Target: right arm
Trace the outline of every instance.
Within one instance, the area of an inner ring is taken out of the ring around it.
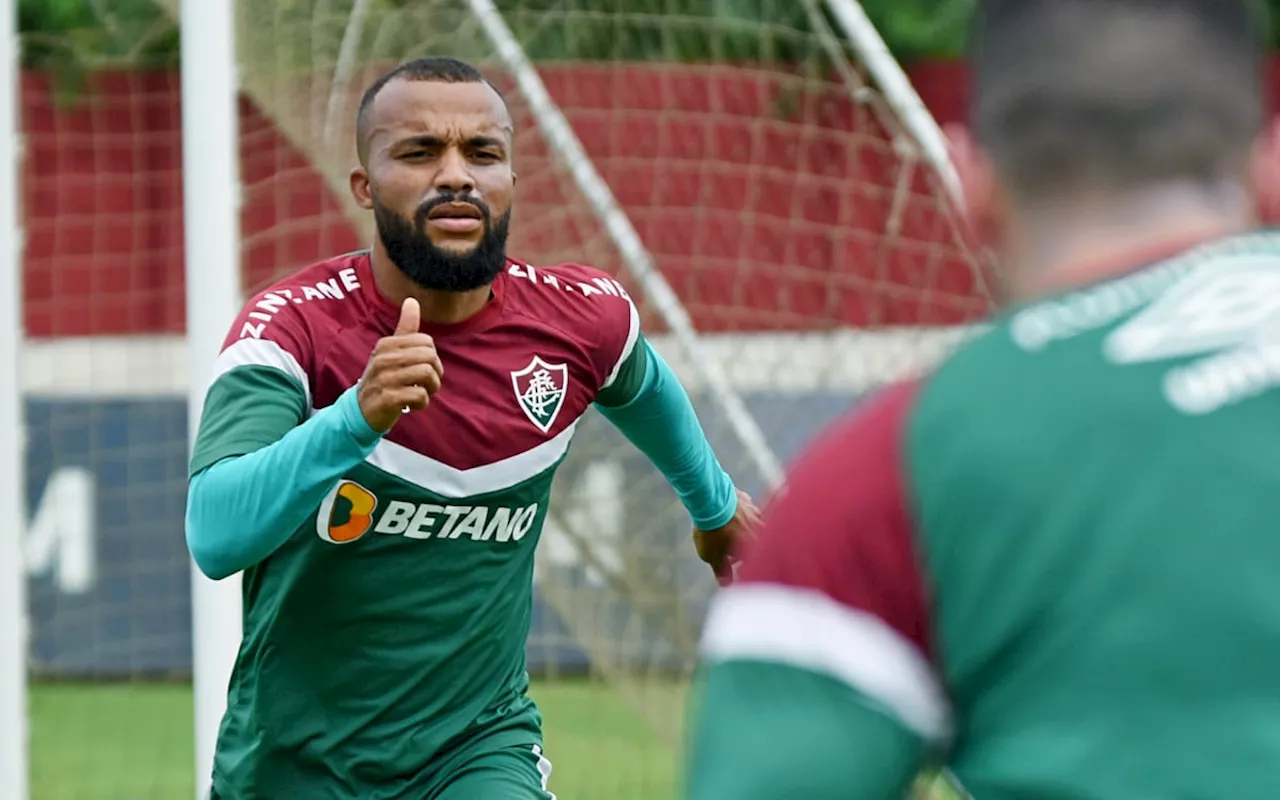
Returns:
[[[198,568],[209,577],[218,581],[257,563],[278,549],[318,506],[336,481],[370,455],[382,435],[364,420],[354,388],[342,394],[336,403],[286,431],[275,442],[243,455],[231,455],[193,474],[189,483],[186,523],[186,543]]]
[[[439,388],[442,369],[430,337],[419,333],[418,303],[406,300],[396,332],[378,342],[359,384],[343,393],[333,405],[308,416],[310,402],[305,355],[309,350],[281,319],[274,320],[271,339],[240,339],[224,349],[215,368],[216,377],[207,394],[191,462],[186,519],[186,540],[194,561],[206,576],[219,580],[258,563],[274,553],[316,509],[326,494],[344,474],[363,461],[405,410],[421,410]]]

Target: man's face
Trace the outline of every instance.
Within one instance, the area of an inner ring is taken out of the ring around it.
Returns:
[[[379,237],[391,260],[413,281],[427,290],[466,291],[489,284],[503,269],[515,178],[511,162],[512,124],[502,99],[488,84],[393,80],[380,91],[368,113],[366,166],[352,172],[352,192],[360,206],[373,210]]]

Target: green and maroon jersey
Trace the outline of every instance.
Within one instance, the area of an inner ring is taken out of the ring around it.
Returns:
[[[689,775],[690,800],[899,798],[923,764],[947,766],[977,800],[1272,800],[1280,796],[1280,355],[1280,235],[1258,234],[1217,242],[1135,271],[1005,312],[925,379],[886,390],[828,430],[795,466],[786,486],[770,505],[757,545],[745,557],[741,582],[718,595],[707,623]]]
[[[442,387],[425,410],[404,416],[360,466],[350,471],[279,550],[244,572],[244,636],[233,674],[216,756],[215,787],[234,798],[420,798],[429,766],[477,730],[492,747],[537,742],[536,710],[526,696],[525,641],[530,625],[534,554],[545,516],[553,472],[565,456],[579,419],[593,401],[622,404],[639,389],[645,367],[636,310],[618,282],[591,268],[574,265],[540,268],[512,262],[493,284],[493,297],[483,311],[458,325],[426,325],[446,370]],[[227,339],[209,392],[191,467],[193,474],[225,458],[258,450],[296,431],[315,409],[326,408],[359,380],[377,340],[393,333],[400,313],[374,287],[368,254],[357,253],[313,265],[250,300]],[[278,491],[288,493],[290,475],[281,475]]]

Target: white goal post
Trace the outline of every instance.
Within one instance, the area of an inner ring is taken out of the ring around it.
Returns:
[[[17,0],[0,0],[0,53],[0,96],[0,245],[0,294],[4,304],[0,312],[0,561],[10,571],[0,582],[0,795],[20,799],[28,797],[26,670],[26,601],[23,538],[25,526],[24,433],[18,365],[23,334],[21,277],[23,244],[19,205],[19,171],[21,144],[18,114],[19,46],[17,36]]]
[[[228,0],[181,0],[181,29],[199,34],[184,36],[181,54],[184,232],[189,393],[188,398],[189,437],[194,443],[204,399],[225,334],[242,305],[241,268],[238,75],[234,33],[236,5]],[[228,682],[241,639],[241,577],[237,575],[214,583],[191,564],[196,799],[203,800],[208,794],[216,738],[225,707]]]

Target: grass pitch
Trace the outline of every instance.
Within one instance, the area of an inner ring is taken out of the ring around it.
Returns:
[[[30,687],[31,800],[189,800],[194,797],[192,694],[188,685],[139,683],[133,684],[35,684]],[[554,765],[550,788],[565,800],[672,800],[677,797],[678,762],[675,751],[606,684],[584,681],[535,682],[531,690],[544,715],[546,752]],[[916,800],[959,800],[943,786],[921,786]],[[672,713],[682,713],[668,697],[660,703]]]
[[[194,797],[192,699],[190,686],[140,683],[111,685],[37,684],[30,687],[31,800],[188,800]],[[554,766],[551,787],[560,797],[600,800],[671,800],[675,795],[677,769],[674,753],[607,685],[586,681],[535,683],[531,692],[545,715],[545,749]]]

